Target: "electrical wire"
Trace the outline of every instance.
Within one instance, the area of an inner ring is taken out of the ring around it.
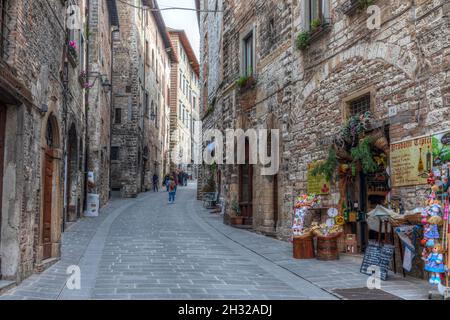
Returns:
[[[224,12],[221,10],[204,10],[200,9],[200,10],[194,8],[180,7],[168,7],[156,9],[143,6],[138,6],[128,2],[124,0],[116,0],[124,4],[134,8],[146,11],[155,12],[161,11],[176,10],[190,11],[201,12],[211,13]]]

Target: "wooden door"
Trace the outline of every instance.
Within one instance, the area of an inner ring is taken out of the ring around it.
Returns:
[[[249,143],[247,138],[245,149],[245,164],[240,165],[239,181],[239,185],[240,195],[239,199],[241,211],[244,218],[244,223],[250,225],[252,224],[253,212],[253,165],[249,164]]]
[[[6,107],[2,105],[0,105],[0,243],[1,241],[2,209],[2,195],[3,189],[4,159],[5,134],[6,118]],[[1,278],[1,268],[0,270],[0,280]],[[0,269],[1,267],[1,259],[0,261]]]
[[[53,180],[53,153],[48,149],[45,153],[44,176],[44,195],[43,218],[43,234],[42,238],[43,244],[43,260],[47,259],[51,257],[52,246],[51,237],[51,228],[52,202]]]

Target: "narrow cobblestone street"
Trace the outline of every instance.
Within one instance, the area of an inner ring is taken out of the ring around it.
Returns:
[[[227,226],[223,224],[218,216],[209,214],[195,198],[195,187],[192,183],[186,188],[179,188],[176,204],[168,205],[165,192],[143,194],[136,199],[116,199],[103,209],[98,218],[85,218],[64,233],[62,259],[43,273],[33,275],[18,286],[3,295],[0,299],[197,299],[338,299],[339,295],[332,293],[335,288],[365,288],[367,277],[359,273],[358,261],[345,255],[337,262],[319,262],[315,260],[295,260],[291,258],[291,244]],[[410,278],[406,280],[394,275],[383,286],[383,290],[406,299],[420,299],[426,297],[427,287],[421,280]],[[81,270],[81,290],[70,290],[64,285],[68,277],[65,270],[72,265],[78,265]]]
[[[62,259],[42,274],[31,276],[16,288],[5,294],[1,299],[224,299],[333,299],[332,295],[243,247],[216,231],[197,214],[202,205],[194,199],[195,190],[192,184],[187,188],[180,188],[175,206],[167,204],[166,193],[149,193],[132,200],[115,200],[104,209],[99,218],[84,219],[64,233]],[[81,269],[81,290],[68,290],[65,286],[66,270],[69,265],[78,265]],[[258,240],[258,236],[254,235],[253,241]]]

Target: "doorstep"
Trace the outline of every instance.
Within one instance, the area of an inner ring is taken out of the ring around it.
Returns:
[[[45,260],[40,263],[42,264],[40,264],[35,267],[35,272],[40,273],[41,273],[53,265],[53,264],[57,263],[60,259],[61,258],[52,258]]]
[[[249,225],[230,225],[230,226],[235,228],[238,229],[249,230],[253,229],[253,226]]]
[[[15,286],[16,286],[16,282],[15,281],[1,280],[0,281],[0,295],[4,293],[9,290]]]

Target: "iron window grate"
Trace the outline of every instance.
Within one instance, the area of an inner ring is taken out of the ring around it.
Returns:
[[[349,115],[352,116],[365,114],[366,112],[370,111],[370,107],[371,101],[370,94],[367,94],[350,102],[349,105]]]

